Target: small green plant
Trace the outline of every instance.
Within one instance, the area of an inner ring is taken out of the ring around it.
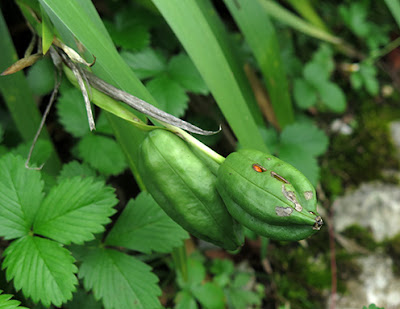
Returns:
[[[7,294],[3,294],[3,292],[4,291],[0,290],[0,307],[6,309],[13,309],[17,308],[23,309],[27,309],[26,307],[20,306],[20,304],[21,302],[16,300],[12,300],[12,295]]]
[[[263,286],[256,282],[255,274],[251,270],[241,269],[228,260],[213,260],[209,270],[213,275],[211,279],[207,279],[207,270],[202,261],[202,257],[194,255],[188,258],[188,277],[186,281],[179,275],[177,279],[178,284],[181,290],[177,295],[175,299],[176,306],[173,308],[221,308],[238,309],[250,306],[253,308],[261,308],[261,302],[265,295]]]
[[[383,307],[379,307],[374,304],[370,304],[368,307],[364,306],[363,305],[363,309],[385,309]]]
[[[194,94],[198,94],[207,95],[209,92],[207,87],[200,75],[188,56],[183,53],[173,56],[167,61],[166,57],[161,53],[153,49],[147,48],[136,53],[126,52],[122,52],[121,56],[137,75],[140,79],[144,81],[147,88],[159,103],[161,109],[175,116],[180,117],[184,115],[188,106],[189,98],[185,92],[190,92]]]
[[[294,80],[293,91],[295,101],[298,107],[302,109],[307,109],[313,106],[323,110],[326,109],[338,113],[344,112],[346,108],[346,100],[343,90],[335,83],[330,80],[331,75],[334,69],[333,55],[332,50],[328,45],[322,44],[319,48],[313,55],[312,60],[303,67],[302,78],[298,78]]]
[[[87,121],[87,116],[82,95],[80,91],[66,83],[60,92],[61,94],[57,103],[57,112],[59,119],[65,130],[79,140],[71,151],[80,159],[104,176],[117,175],[124,171],[128,166],[126,159],[123,153],[117,143],[112,137],[112,130],[108,123],[104,112],[100,112],[97,118],[95,131],[91,133]]]
[[[325,1],[318,9],[324,18],[319,18],[310,1],[271,1],[224,0],[224,6],[211,1],[171,0],[101,1],[100,15],[91,1],[15,0],[39,41],[36,54],[32,43],[17,66],[21,69],[38,61],[26,72],[0,78],[0,89],[10,113],[0,113],[0,234],[4,238],[2,267],[10,284],[0,298],[17,307],[7,294],[14,294],[27,306],[62,306],[66,308],[159,308],[163,305],[178,308],[263,308],[266,302],[314,309],[330,286],[326,229],[307,240],[308,247],[267,240],[262,234],[277,240],[297,240],[313,234],[322,222],[316,210],[316,187],[321,179],[319,158],[328,150],[328,140],[329,124],[335,118],[353,116],[360,104],[352,104],[365,95],[379,97],[380,72],[375,62],[397,45],[396,41],[389,43],[388,34],[393,28],[390,20],[379,25],[371,5],[386,9],[385,2],[347,1],[336,7]],[[152,115],[138,113],[123,105],[126,97],[156,107],[163,111],[189,121],[207,109],[210,130],[223,127],[212,145],[228,158],[218,155],[187,133]],[[228,260],[213,260],[210,268],[205,257],[190,256],[186,261],[184,242],[189,236],[185,230],[229,250],[242,246],[241,227],[236,220],[246,225],[244,249],[234,257],[235,263]],[[45,100],[63,73],[55,115],[50,114],[49,135],[45,129],[35,145],[29,164],[25,162],[41,119],[37,104]],[[17,58],[6,25],[0,15],[1,69],[7,68]],[[343,190],[342,176],[350,171],[349,167],[333,174],[323,158],[323,180],[331,182],[332,191],[339,193]],[[247,61],[252,65],[257,79],[247,78],[243,71]],[[88,125],[89,99],[93,104],[95,131]],[[343,152],[346,146],[339,145],[337,158],[352,162]],[[235,261],[243,259],[255,263],[256,267],[244,267]],[[354,143],[345,143],[351,156],[354,151]],[[379,161],[375,152],[364,151],[369,157]],[[168,140],[156,140],[156,134],[168,135]],[[395,18],[396,7],[386,1]],[[125,172],[129,167],[137,186]],[[106,92],[94,80],[108,86]],[[258,275],[263,266],[268,274]],[[54,67],[61,68],[54,79]],[[267,271],[269,259],[274,271]],[[294,8],[290,12],[281,3]],[[245,58],[237,57],[245,49]],[[257,250],[261,247],[261,264]],[[374,178],[377,172],[368,168]],[[45,163],[43,170],[34,170]]]
[[[187,238],[187,233],[166,216],[148,194],[143,193],[137,197],[135,201],[131,200],[105,239],[95,238],[95,234],[103,232],[106,224],[110,222],[109,217],[116,212],[113,207],[118,203],[113,189],[97,178],[77,176],[84,174],[87,168],[76,163],[66,165],[54,185],[44,194],[45,185],[40,171],[25,168],[25,162],[21,157],[8,154],[0,158],[1,173],[0,192],[2,199],[0,206],[0,236],[12,241],[3,254],[2,268],[6,271],[7,280],[13,280],[16,290],[22,290],[23,295],[30,298],[36,303],[40,301],[47,307],[51,304],[58,306],[70,299],[78,284],[76,273],[82,281],[86,291],[92,290],[96,299],[101,300],[106,308],[130,308],[126,304],[136,302],[147,308],[155,308],[159,306],[158,296],[160,291],[157,285],[158,278],[151,272],[151,267],[135,257],[110,247],[123,247],[147,254],[155,251],[165,253],[182,244],[182,240]],[[138,292],[144,288],[146,292]],[[79,260],[79,269],[76,264]],[[152,241],[148,242],[150,236]]]

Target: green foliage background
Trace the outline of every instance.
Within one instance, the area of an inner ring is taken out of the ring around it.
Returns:
[[[206,144],[224,155],[241,148],[252,148],[273,154],[298,168],[314,185],[325,191],[328,200],[333,200],[343,189],[375,175],[380,167],[397,166],[392,147],[386,147],[387,133],[373,115],[380,114],[386,120],[393,119],[397,114],[383,111],[377,103],[385,99],[381,86],[392,82],[381,70],[382,59],[399,44],[388,35],[399,31],[400,9],[398,1],[373,2],[365,0],[344,1],[338,5],[313,1],[231,0],[217,1],[139,0],[135,1],[45,0],[16,0],[13,5],[1,3],[0,27],[1,71],[23,56],[21,52],[29,43],[25,36],[20,43],[12,27],[26,18],[41,39],[40,48],[46,51],[56,37],[90,61],[96,57],[92,72],[109,83],[146,101],[175,116],[187,119],[205,129],[216,130],[220,124],[223,131],[214,137],[198,137]],[[312,248],[307,253],[299,245],[270,242],[247,231],[247,244],[238,255],[224,255],[225,259],[208,259],[198,250],[190,250],[189,235],[165,214],[146,191],[137,168],[137,150],[146,133],[106,110],[95,108],[96,132],[89,131],[82,93],[64,77],[55,108],[34,150],[30,165],[36,167],[46,163],[41,171],[25,168],[25,161],[43,111],[42,104],[47,101],[55,82],[54,67],[50,57],[45,57],[25,71],[0,78],[2,98],[0,124],[0,227],[2,266],[5,278],[1,283],[0,308],[22,308],[19,301],[11,299],[11,293],[27,307],[100,308],[237,308],[288,305],[292,308],[316,308],[324,302],[322,295],[331,288],[326,230],[307,241]],[[370,165],[371,157],[366,156],[354,163],[346,156],[348,150],[344,145],[367,140],[378,136],[365,148],[382,158],[370,173],[358,174]],[[357,133],[352,136],[337,136],[329,124],[338,118]],[[321,268],[312,269],[303,261],[317,257],[321,259]],[[249,65],[260,83],[255,83],[246,73],[245,65]],[[257,238],[259,246],[255,255],[247,251]],[[265,272],[265,260],[270,260],[275,272]],[[139,119],[147,121],[145,116],[128,108]],[[13,10],[13,19],[4,20],[8,13],[5,9]],[[318,296],[312,297],[306,291],[316,288]],[[247,261],[252,265],[241,268],[239,260]],[[322,278],[319,288],[312,276]],[[267,286],[275,290],[266,297]],[[349,171],[350,177],[343,177],[343,170]]]

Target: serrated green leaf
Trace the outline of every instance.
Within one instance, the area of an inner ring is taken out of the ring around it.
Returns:
[[[161,306],[157,297],[161,295],[161,291],[157,284],[158,279],[151,271],[151,267],[133,257],[114,250],[102,248],[96,248],[87,252],[79,271],[79,277],[83,279],[84,286],[86,290],[92,290],[96,299],[101,299],[106,309],[160,308]]]
[[[87,177],[93,177],[93,178],[97,177],[97,175],[95,171],[86,163],[80,163],[77,161],[73,161],[66,164],[64,164],[57,179],[59,183],[65,179],[70,178],[72,178],[76,176]]]
[[[222,259],[224,260],[218,259],[214,259],[212,265],[210,268],[210,270],[214,275],[226,274],[230,275],[231,274],[234,272],[234,266],[233,262],[227,259]]]
[[[12,295],[8,294],[2,294],[3,292],[4,291],[0,290],[0,308],[3,309],[15,309],[13,308],[27,309],[26,307],[20,306],[19,306],[21,302],[16,300],[12,300]]]
[[[1,157],[6,154],[10,152],[9,151],[4,145],[0,145],[0,157]]]
[[[145,5],[142,0],[140,3],[139,5],[132,3],[131,5],[120,7],[118,12],[115,15],[114,19],[116,24],[119,28],[123,28],[132,25],[138,24],[142,25],[148,29],[149,29],[160,23],[161,19],[157,11],[153,5],[154,12],[152,12],[148,9],[144,7]]]
[[[39,171],[28,169],[25,168],[25,161],[20,157],[9,154],[0,158],[0,235],[6,239],[11,239],[24,236],[29,232],[32,223],[43,198],[43,189],[44,185]]]
[[[232,286],[237,288],[246,286],[254,277],[254,275],[250,273],[246,272],[241,272],[237,273],[233,281]]]
[[[345,95],[343,91],[337,84],[330,82],[322,82],[324,83],[320,83],[317,87],[322,101],[331,111],[338,113],[341,113],[345,111],[346,107],[346,99]]]
[[[123,48],[136,51],[144,48],[149,45],[150,41],[150,35],[149,30],[145,26],[138,24],[125,25],[121,27],[117,27],[119,26],[106,21],[103,21],[115,45],[119,46]]]
[[[187,287],[198,285],[205,279],[206,274],[206,270],[203,264],[199,261],[192,258],[188,258],[187,260],[188,268],[187,280],[185,281],[182,277],[180,272],[178,272],[177,282],[179,286],[183,289]]]
[[[160,74],[166,70],[167,64],[166,58],[159,52],[152,48],[146,48],[138,52],[134,53],[127,51],[123,51],[119,54],[134,72],[137,77],[141,79],[145,79],[150,77],[154,77]]]
[[[232,309],[236,309],[247,308],[256,305],[255,308],[258,308],[261,304],[261,302],[262,298],[258,296],[255,292],[249,290],[235,289],[232,288],[227,290],[227,294],[228,302],[230,305]]]
[[[357,36],[364,37],[368,34],[369,30],[369,22],[367,19],[367,15],[368,9],[366,0],[362,2],[352,3],[347,7],[343,5],[339,5],[339,12],[343,19],[345,23]]]
[[[321,65],[322,68],[323,66],[323,72],[321,72],[325,77],[329,77],[330,75],[334,69],[335,65],[333,59],[333,53],[331,48],[326,44],[321,44],[317,51],[313,54],[313,56],[312,61],[317,63]]]
[[[368,63],[362,63],[360,66],[360,74],[362,77],[365,87],[369,94],[373,95],[377,95],[379,91],[379,84],[377,79],[376,78],[377,71],[375,67],[372,65]]]
[[[363,79],[359,71],[354,71],[356,72],[352,72],[350,76],[350,81],[352,86],[354,90],[360,90],[363,84]]]
[[[324,69],[323,65],[317,62],[309,62],[304,66],[303,71],[303,75],[305,80],[315,88],[319,88],[317,87],[322,83],[326,83],[328,79],[328,75],[327,77],[326,72]]]
[[[78,288],[78,289],[73,295],[73,296],[72,300],[67,303],[63,306],[63,308],[70,309],[102,309],[103,307],[101,302],[95,300],[93,294],[91,293],[86,293],[82,288]]]
[[[94,239],[94,234],[104,231],[104,225],[110,222],[109,218],[115,211],[114,207],[118,201],[115,196],[113,188],[104,185],[103,181],[96,181],[92,178],[73,177],[75,178],[65,179],[52,189],[43,201],[37,214],[33,227],[33,231],[37,234],[51,238],[65,244],[75,243],[80,244],[86,241]]]
[[[305,123],[296,123],[286,127],[282,132],[280,138],[281,145],[286,146],[295,146],[302,149],[306,153],[312,156],[318,156],[324,153],[327,149],[329,141],[325,133],[313,124]]]
[[[40,166],[43,164],[45,164],[51,155],[52,151],[52,146],[50,141],[46,140],[38,139],[35,145],[29,164],[30,167]],[[32,141],[28,142],[22,143],[16,148],[11,151],[13,154],[18,155],[26,159],[28,156],[30,149],[32,145]]]
[[[209,93],[209,89],[191,60],[186,54],[181,53],[171,58],[168,64],[168,73],[171,78],[178,83],[185,89],[192,92],[205,95]]]
[[[43,54],[46,54],[53,42],[53,28],[50,20],[47,14],[43,8],[40,4],[40,8],[42,20],[41,27],[42,25],[42,50]]]
[[[34,64],[28,71],[27,75],[27,79],[30,89],[31,87],[32,92],[38,95],[44,95],[48,93],[53,90],[54,86],[54,66],[50,58],[46,57],[39,61]]]
[[[294,82],[293,89],[293,93],[295,100],[297,106],[303,109],[307,109],[315,104],[317,100],[317,92],[315,88],[309,83],[306,80],[302,79],[295,79]]]
[[[0,122],[0,143],[2,143],[4,135],[4,130],[2,125],[1,124]]]
[[[192,290],[193,295],[195,296],[198,301],[202,304],[203,308],[225,309],[225,296],[223,290],[218,286],[214,283],[208,282],[204,284],[193,289]]]
[[[105,112],[102,110],[96,121],[96,132],[98,133],[102,133],[107,135],[111,135],[114,133],[111,126],[110,125],[109,121],[108,123],[106,112]]]
[[[189,98],[186,94],[184,89],[176,82],[170,79],[166,74],[163,74],[159,76],[146,83],[146,86],[149,91],[157,101],[159,104],[160,109],[164,111],[177,117],[183,116],[188,105]]]
[[[178,293],[175,299],[175,301],[176,305],[175,305],[174,309],[198,309],[198,307],[195,299],[189,291],[184,290],[179,292]]]
[[[271,153],[272,154],[276,153],[278,148],[278,135],[277,131],[271,128],[264,127],[260,127],[259,129],[263,138]]]
[[[310,182],[315,186],[316,186],[319,180],[319,173],[320,169],[316,159],[312,156],[303,148],[293,144],[291,145],[281,145],[279,152],[279,158],[284,161],[292,165],[305,175]]]
[[[101,173],[105,175],[116,175],[124,171],[127,167],[127,163],[125,157],[120,148],[118,144],[112,139],[107,137],[94,135],[95,134],[90,134],[83,137],[77,146],[78,150],[78,154],[81,159],[85,162]]]
[[[379,91],[379,83],[377,79],[375,78],[365,78],[364,81],[366,90],[367,90],[369,94],[374,96],[378,95]]]
[[[59,244],[53,241],[38,237],[26,236],[11,243],[9,247],[4,252],[5,258],[1,267],[6,270],[6,277],[8,281],[12,279],[16,290],[21,290],[26,297],[32,298],[34,302],[40,301],[46,306],[53,304],[58,307],[63,303],[72,298],[72,293],[75,289],[77,281],[75,274],[78,270],[74,264],[74,259],[68,250],[64,248]]]
[[[177,247],[182,246],[183,240],[189,237],[188,233],[172,220],[165,213],[148,193],[143,192],[134,200],[130,200],[110,232],[107,237],[105,243],[108,245],[119,246],[146,253],[150,253],[153,251],[166,253]]]
[[[368,308],[365,306],[363,306],[363,309],[384,309],[382,306],[382,308],[377,306],[374,304],[370,304],[368,307]]]
[[[59,97],[57,105],[57,112],[59,119],[60,123],[64,126],[65,130],[67,131],[75,137],[81,137],[85,135],[90,131],[88,121],[84,100],[81,92],[75,88],[70,88],[64,91],[63,91],[61,96]]]

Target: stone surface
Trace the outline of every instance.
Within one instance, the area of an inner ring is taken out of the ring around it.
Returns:
[[[353,224],[357,224],[371,230],[376,240],[381,241],[386,238],[390,238],[399,233],[400,233],[400,187],[396,185],[377,183],[369,183],[367,184],[362,184],[358,189],[339,198],[334,203],[334,223],[336,232],[341,232],[349,226]]]
[[[394,121],[389,124],[390,133],[393,144],[396,147],[397,151],[397,152],[400,156],[400,121]]]
[[[386,309],[396,309],[400,308],[400,278],[394,277],[392,270],[392,260],[386,256],[377,254],[373,254],[365,257],[357,258],[355,262],[359,265],[362,271],[358,278],[350,279],[347,283],[348,294],[338,296],[336,303],[336,308],[345,309],[360,309],[364,306],[368,307],[369,304],[373,303],[379,307],[383,307]]]
[[[374,237],[378,242],[394,236],[400,232],[400,187],[396,185],[377,183],[367,183],[362,185],[357,189],[337,199],[334,203],[334,224],[336,233],[339,233],[352,224],[356,224],[362,226],[371,230]],[[358,265],[361,272],[359,276],[351,279],[346,282],[347,288],[347,295],[338,295],[336,308],[346,309],[361,308],[373,303],[380,307],[387,309],[396,309],[400,308],[400,278],[394,276],[392,269],[393,261],[389,256],[377,253],[372,253],[368,255],[356,258],[352,261]]]

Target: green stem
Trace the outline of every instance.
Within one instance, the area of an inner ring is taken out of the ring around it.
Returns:
[[[187,263],[186,246],[184,245],[182,246],[174,249],[171,254],[175,267],[176,271],[180,273],[181,274],[184,281],[185,282],[189,281],[188,280],[188,270]]]
[[[382,57],[389,53],[400,45],[400,37],[390,42],[376,53],[375,53],[366,59],[366,61],[371,60],[376,61],[377,59]]]
[[[104,94],[91,86],[91,100],[94,104],[112,114],[129,122],[141,130],[146,131],[153,130],[158,127],[151,126],[146,124],[141,120],[133,113],[123,106],[117,101]],[[66,66],[63,67],[64,72],[68,79],[73,85],[79,89],[78,83],[74,75],[70,69]]]
[[[166,123],[161,122],[168,130],[178,135],[183,139],[189,144],[198,149],[204,154],[216,162],[216,163],[221,164],[224,162],[225,158],[204,144],[194,137],[188,133],[181,129]]]
[[[304,18],[308,21],[322,30],[328,33],[331,33],[327,26],[320,17],[317,13],[309,0],[288,0],[288,1],[293,8]]]
[[[136,127],[144,131],[150,131],[161,127],[147,125],[126,108],[120,104],[120,103],[92,87],[91,88],[91,101],[98,106],[103,109],[123,119],[128,121]],[[160,121],[160,123],[166,127],[170,131],[175,133],[185,140],[186,142],[200,150],[203,153],[219,164],[220,164],[226,159],[204,144],[183,130],[174,126]],[[75,87],[80,88],[75,77],[71,70],[68,67],[64,66],[64,71],[66,75],[69,80]]]
[[[33,96],[23,72],[19,71],[11,75],[0,77],[0,92],[18,131],[22,139],[26,142],[31,143],[40,125],[42,116],[34,100]],[[0,71],[2,71],[18,60],[18,57],[1,11],[0,12],[0,44],[1,48],[0,67]],[[49,142],[51,146],[52,150],[51,156],[44,166],[44,171],[52,175],[57,175],[61,167],[60,160],[53,144],[47,130],[45,128],[41,133],[40,138]]]

